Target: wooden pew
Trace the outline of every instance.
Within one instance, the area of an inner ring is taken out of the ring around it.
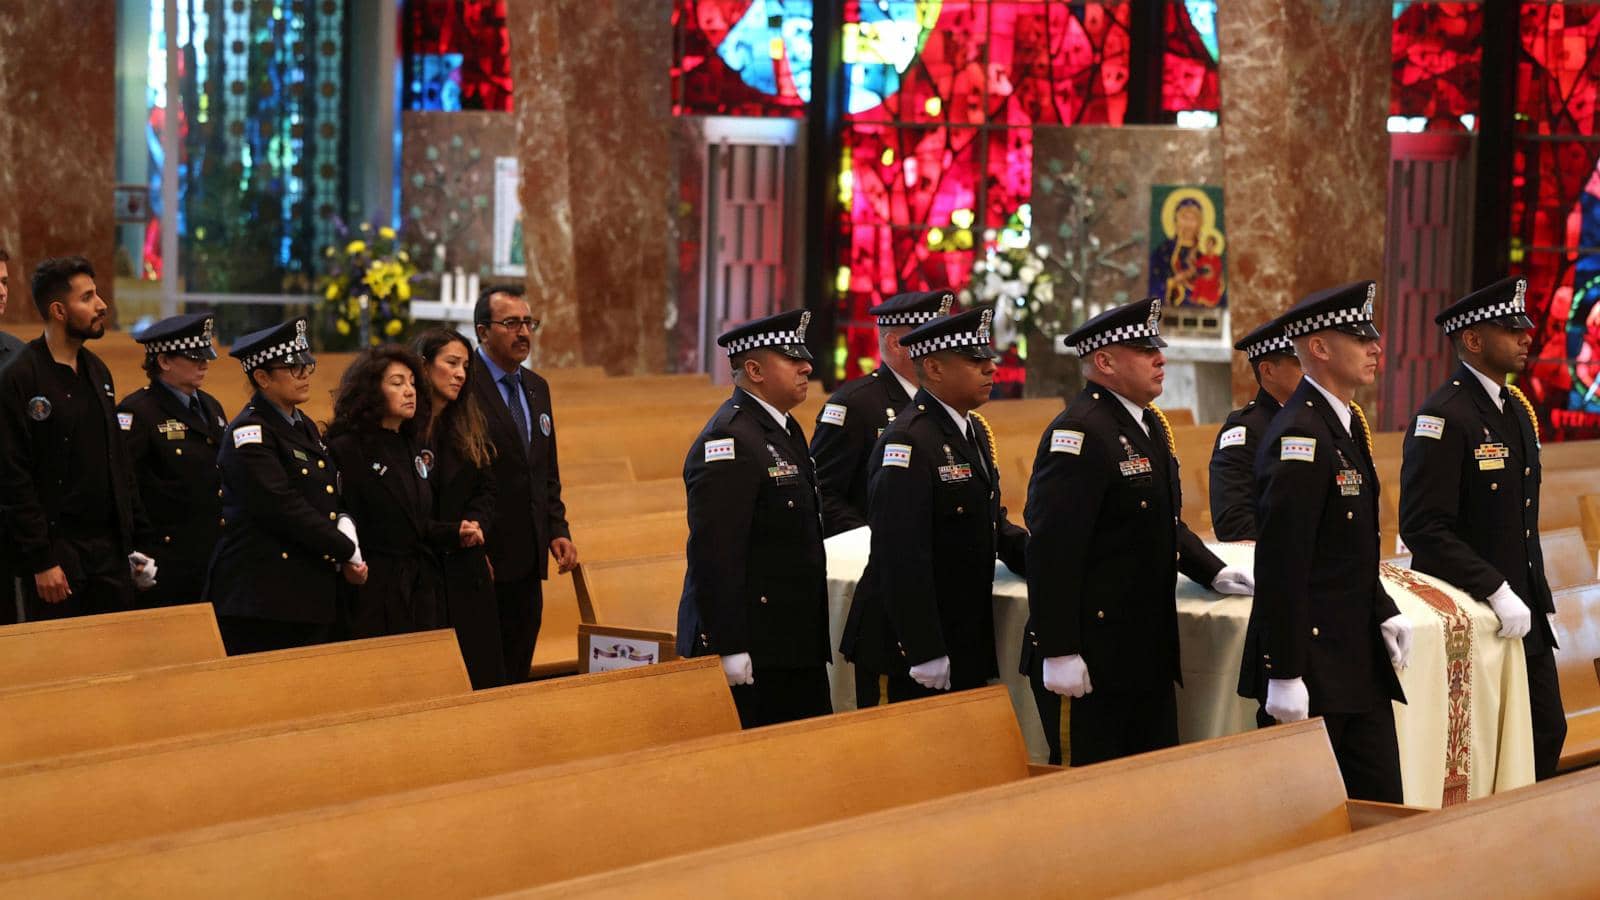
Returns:
[[[1413,808],[1348,801],[1321,719],[1165,750],[724,847],[719,847],[524,892],[521,897],[647,896],[665,898],[699,898],[709,885],[728,896],[929,897],[1107,897],[1288,849],[1346,837],[1355,829],[1422,812]]]
[[[583,622],[630,627],[675,634],[677,627],[677,609],[682,592],[686,563],[683,552],[642,558],[581,563],[576,574],[577,598]]]
[[[564,488],[563,495],[570,521],[592,522],[614,519],[624,519],[645,514],[671,512],[686,515],[686,495],[682,478],[665,478],[645,481],[626,481],[591,484]]]
[[[564,495],[562,500],[567,503],[566,489],[590,485],[631,482],[637,479],[630,459],[626,456],[608,456],[588,456],[561,460],[561,472]],[[576,512],[575,506],[568,511]]]
[[[1597,577],[1595,558],[1588,548],[1578,528],[1564,528],[1553,531],[1541,531],[1541,542],[1547,578],[1553,591],[1595,582]]]
[[[33,622],[0,627],[0,688],[7,689],[144,668],[221,659],[225,654],[211,604],[195,604],[182,606]]]
[[[1580,527],[1587,547],[1591,555],[1600,555],[1600,494],[1587,494],[1579,497],[1580,517]]]
[[[0,767],[117,746],[248,727],[336,712],[465,693],[471,689],[452,631],[436,631],[257,654],[73,680],[0,692]]]
[[[0,863],[367,798],[399,791],[483,777],[738,731],[741,726],[718,661],[705,658],[323,717],[232,734],[224,741],[208,736],[125,749],[90,760],[68,761],[1,778]]]
[[[577,876],[914,802],[1027,779],[1026,751],[1005,690],[994,686],[941,697],[674,744],[669,746],[398,794],[349,804],[136,841],[31,861],[0,869],[0,893],[18,896],[349,896],[479,896]]]
[[[1600,678],[1593,661],[1600,657],[1600,585],[1590,584],[1555,592],[1558,677],[1569,730],[1562,751],[1559,768],[1564,771],[1600,762]]]

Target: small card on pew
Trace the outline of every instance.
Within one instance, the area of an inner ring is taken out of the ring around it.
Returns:
[[[677,658],[675,650],[675,636],[668,632],[589,623],[581,623],[578,627],[579,659],[579,672],[583,674],[612,671],[650,665]]]

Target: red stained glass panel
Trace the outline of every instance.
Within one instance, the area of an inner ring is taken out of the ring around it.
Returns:
[[[1165,13],[1165,49],[1163,61],[1162,110],[1169,112],[1192,110],[1218,111],[1220,107],[1219,69],[1217,56],[1212,49],[1215,45],[1215,3],[1204,4],[1205,21],[1197,21],[1184,2],[1168,2]]]
[[[1414,3],[1405,7],[1393,20],[1391,51],[1392,61],[1390,116],[1426,117],[1445,130],[1460,130],[1460,115],[1478,113],[1482,49],[1483,8],[1480,3]]]
[[[507,0],[409,0],[404,4],[402,29],[405,58],[405,108],[416,110],[474,110],[511,111],[512,107],[512,83],[507,26]]]

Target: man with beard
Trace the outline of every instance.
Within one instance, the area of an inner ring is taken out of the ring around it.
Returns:
[[[12,560],[5,554],[0,552],[0,625],[13,624],[18,621],[19,606]],[[27,344],[8,332],[0,331],[0,375],[19,358]],[[0,317],[5,313],[9,292],[9,253],[0,246]]]
[[[136,517],[142,520],[130,459],[118,434],[112,378],[105,364],[85,347],[85,342],[103,337],[109,308],[97,292],[93,268],[81,256],[42,260],[31,279],[34,301],[45,324],[44,335],[31,342],[0,380],[0,503],[9,511],[8,538],[21,572],[28,620],[113,612],[132,607],[136,578],[142,588],[154,584],[154,561],[133,552]]]

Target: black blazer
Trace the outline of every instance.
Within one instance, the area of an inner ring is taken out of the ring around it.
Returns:
[[[881,369],[847,382],[836,390],[819,414],[810,445],[810,451],[816,465],[821,496],[825,537],[867,525],[868,485],[872,473],[873,449],[887,426],[910,401],[899,381],[890,370]]]
[[[1404,696],[1381,636],[1379,625],[1399,611],[1380,581],[1379,482],[1357,417],[1350,419],[1354,436],[1346,432],[1326,398],[1307,377],[1270,425],[1257,455],[1259,535],[1255,555],[1256,592],[1247,631],[1238,690],[1240,695],[1265,701],[1268,679],[1303,677],[1309,692],[1311,714],[1363,712]]]
[[[474,689],[507,684],[497,603],[484,546],[461,548],[458,540],[442,554],[446,611],[450,625],[454,628]],[[463,458],[452,445],[437,442],[434,449],[436,464],[431,478],[435,503],[434,519],[458,525],[463,520],[478,521],[488,535],[494,521],[495,487],[491,468],[480,468]]]
[[[681,656],[750,654],[758,674],[763,667],[794,668],[825,664],[832,658],[829,650],[825,562],[815,474],[802,431],[791,415],[787,431],[745,391],[736,387],[731,398],[719,408],[690,448],[684,466],[689,531],[685,580],[678,616],[678,651]]]
[[[1400,505],[1400,534],[1413,556],[1412,568],[1448,581],[1479,601],[1484,600],[1504,582],[1536,613],[1524,643],[1528,655],[1544,652],[1556,642],[1545,615],[1555,611],[1545,572],[1539,529],[1541,467],[1540,448],[1525,408],[1514,398],[1508,397],[1503,412],[1495,407],[1480,381],[1462,364],[1447,383],[1429,397],[1413,419],[1404,444]]]
[[[493,382],[480,355],[469,368],[468,389],[474,391],[484,412],[497,453],[492,469],[497,494],[494,521],[489,529],[488,554],[494,568],[496,581],[509,582],[531,577],[548,578],[549,544],[557,537],[571,538],[561,491],[557,446],[548,383],[539,375],[519,366],[516,373],[527,398],[532,436],[526,453],[506,402],[503,389]]]
[[[337,598],[340,584],[339,565],[353,556],[354,544],[337,530],[336,520],[343,507],[338,494],[339,473],[314,424],[303,413],[295,426],[258,393],[227,427],[218,459],[223,485],[223,527],[209,570],[206,594],[221,615],[287,622],[330,624],[337,620]]]
[[[988,450],[988,435],[975,419],[972,424],[980,448],[975,452],[945,409],[925,390],[920,390],[908,408],[886,428],[874,451],[870,498],[871,554],[852,601],[841,645],[843,655],[869,672],[903,674],[912,665],[949,655],[952,689],[977,687],[998,676],[993,616],[993,578],[997,555],[1014,571],[1025,574],[1026,532],[1009,521],[1001,503],[1000,474]]]
[[[1159,421],[1148,436],[1111,391],[1091,382],[1046,429],[1037,450],[1026,502],[1029,620],[1022,647],[1021,672],[1032,675],[1047,657],[1081,654],[1097,691],[1152,690],[1181,681],[1175,595],[1178,572],[1208,586],[1224,565],[1181,520],[1182,497],[1179,468]]]
[[[1256,451],[1272,418],[1282,406],[1263,388],[1246,406],[1230,413],[1218,435],[1209,464],[1209,497],[1212,525],[1216,538],[1221,541],[1254,540],[1257,536],[1255,513],[1256,504],[1254,467]]]

